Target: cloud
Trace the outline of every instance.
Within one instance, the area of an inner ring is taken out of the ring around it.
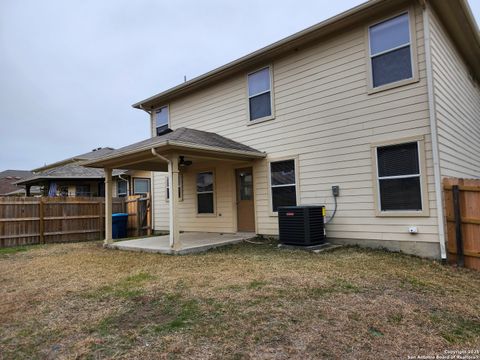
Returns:
[[[121,146],[149,137],[148,117],[144,112],[130,108],[131,104],[180,83],[185,74],[189,79],[325,19],[360,3],[360,0],[338,1],[301,0],[279,3],[273,0],[259,1],[182,0],[178,1],[76,0],[67,1],[55,0],[2,0],[0,7],[0,170],[8,168],[29,169],[84,152],[99,146]]]

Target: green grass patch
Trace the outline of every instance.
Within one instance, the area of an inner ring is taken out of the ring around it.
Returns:
[[[0,251],[0,255],[4,255],[13,254],[21,252],[25,252],[29,250],[27,247],[21,246],[23,247],[17,247],[1,248]]]
[[[335,283],[330,285],[311,288],[307,291],[308,295],[315,297],[321,297],[337,293],[358,293],[362,290],[357,286],[351,283],[344,280],[338,279]]]
[[[104,286],[99,288],[84,295],[87,298],[96,300],[112,296],[120,298],[131,299],[138,297],[146,293],[142,287],[144,283],[154,279],[154,276],[144,272],[142,272],[137,274],[129,276],[123,279],[117,283],[111,286]]]
[[[254,280],[250,282],[247,287],[249,289],[259,289],[263,287],[268,284],[266,281],[256,280]]]

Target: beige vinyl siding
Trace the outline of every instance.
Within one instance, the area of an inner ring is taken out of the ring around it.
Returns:
[[[167,173],[157,172],[153,172],[152,178],[153,208],[153,221],[154,229],[158,231],[158,230],[169,231],[169,211],[168,204],[165,197],[166,189],[166,183]]]
[[[327,229],[330,238],[369,239],[428,242],[438,242],[431,141],[429,125],[422,15],[421,7],[415,7],[415,14],[419,82],[369,95],[367,84],[367,49],[365,33],[367,24],[363,24],[354,29],[295,52],[288,56],[272,61],[275,120],[248,126],[247,84],[246,74],[239,74],[214,85],[170,102],[170,120],[173,128],[186,127],[215,132],[268,153],[268,159],[255,162],[254,173],[257,233],[271,235],[278,234],[278,218],[270,215],[270,198],[268,186],[268,160],[298,156],[300,204],[326,204],[328,215],[333,211],[332,185],[340,185],[337,215]],[[430,217],[383,218],[375,216],[372,172],[371,143],[424,135],[425,143]],[[415,235],[408,234],[408,226],[416,225],[420,232]],[[190,196],[186,191],[185,200]]]
[[[240,163],[235,163],[223,161],[200,161],[194,160],[194,164],[183,170],[183,201],[180,201],[178,207],[178,218],[181,231],[223,232],[230,233],[236,232],[236,214],[235,209],[236,204],[235,175],[235,168],[250,166],[252,164]],[[214,190],[215,214],[197,214],[196,189],[196,176],[198,172],[213,171],[214,175]],[[155,198],[154,206],[155,208],[155,230],[168,230],[169,202],[166,198],[166,183],[167,173],[156,172],[154,175],[155,190],[154,188]]]
[[[435,100],[435,113],[437,122],[441,171],[442,177],[480,178],[480,85],[474,82],[470,76],[468,68],[455,47],[435,13],[432,10],[430,19],[433,79]]]

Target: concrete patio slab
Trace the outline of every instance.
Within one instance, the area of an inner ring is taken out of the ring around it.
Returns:
[[[238,243],[247,240],[255,238],[255,233],[213,233],[191,232],[180,233],[181,247],[178,251],[170,248],[168,235],[156,236],[129,240],[119,241],[108,245],[109,248],[124,250],[156,253],[182,255],[206,251],[213,248]]]

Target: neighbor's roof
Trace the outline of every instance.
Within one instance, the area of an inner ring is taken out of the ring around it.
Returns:
[[[297,51],[300,47],[305,46],[326,37],[346,30],[353,25],[370,20],[374,15],[379,14],[395,7],[404,6],[413,0],[371,0],[310,27],[213,70],[132,105],[135,108],[149,110],[164,104],[173,99],[211,84],[234,74],[251,69],[266,63],[279,56]],[[433,6],[465,59],[472,69],[477,79],[480,79],[480,36],[477,25],[466,0],[431,0],[427,2]]]
[[[85,166],[100,166],[104,161],[117,158],[134,153],[161,147],[167,146],[192,149],[216,151],[226,153],[249,156],[255,158],[260,158],[265,157],[265,153],[252,148],[248,146],[214,133],[187,128],[179,128],[168,133],[141,141],[115,150],[103,157],[90,161],[84,163]]]
[[[8,193],[3,194],[3,195],[8,196],[25,195],[26,193],[26,189],[23,187],[17,187],[16,190],[12,191]],[[30,194],[35,195],[40,195],[42,192],[40,186],[32,186],[30,189]]]
[[[62,160],[37,168],[32,171],[35,173],[40,172],[45,170],[58,167],[64,164],[66,164],[86,160],[92,160],[96,158],[101,157],[113,151],[114,149],[110,147],[99,147],[87,153],[82,154],[78,155]]]
[[[46,180],[65,180],[88,179],[100,179],[104,178],[104,171],[101,169],[90,168],[82,166],[83,161],[79,161],[77,162],[72,162],[53,168],[33,174],[33,176],[16,182],[22,185],[36,183]],[[126,170],[114,170],[112,175],[115,176],[121,175],[127,172]]]
[[[104,172],[100,169],[89,168],[82,166],[85,161],[90,161],[106,155],[114,151],[114,149],[109,147],[105,147],[103,148],[97,148],[89,152],[65,159],[36,169],[26,177],[25,177],[15,183],[21,185],[38,183],[44,180],[61,180],[96,179],[100,179],[104,178]],[[126,173],[126,170],[113,170],[113,176],[121,175]]]
[[[0,195],[5,195],[15,191],[21,190],[15,183],[20,180],[31,176],[32,172],[24,170],[6,170],[0,173]]]

